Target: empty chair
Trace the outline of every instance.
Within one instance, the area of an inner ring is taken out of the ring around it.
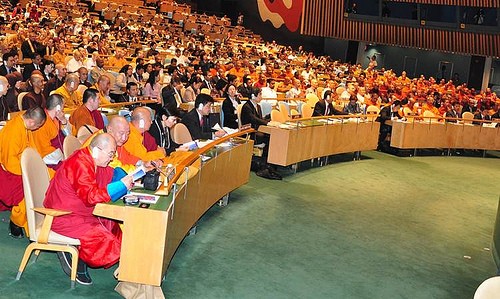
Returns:
[[[19,111],[24,110],[22,106],[22,101],[26,94],[28,94],[28,92],[21,92],[20,94],[19,92],[17,99]]]
[[[474,118],[474,114],[470,112],[465,112],[462,115],[463,120],[464,118],[464,124],[472,124],[472,119]]]
[[[290,119],[289,108],[289,107],[288,103],[283,102],[279,102],[279,110],[282,114],[285,120],[289,120]]]
[[[238,104],[236,111],[237,113],[238,124],[238,128],[241,128],[242,124],[241,123],[241,111],[244,104]]]
[[[27,247],[23,256],[16,279],[19,280],[34,249],[37,258],[41,251],[48,251],[67,252],[72,255],[72,265],[70,278],[71,280],[71,287],[74,288],[76,277],[78,258],[78,251],[76,247],[80,245],[80,241],[77,239],[70,238],[51,231],[51,225],[54,217],[65,215],[70,213],[70,212],[44,208],[43,203],[46,191],[49,185],[49,176],[47,168],[41,157],[35,149],[31,148],[26,148],[21,155],[21,167],[28,226],[30,234],[30,241],[32,241]]]
[[[367,118],[368,120],[373,121],[376,119],[380,111],[380,109],[376,106],[370,105],[372,106],[368,106],[366,110]]]
[[[277,122],[282,123],[286,122],[286,120],[282,113],[280,111],[273,109],[271,112],[271,120]]]
[[[314,112],[312,107],[307,104],[302,106],[302,117],[304,118],[308,118],[312,117],[313,113]]]
[[[65,137],[63,144],[63,150],[64,158],[66,159],[75,151],[80,148],[81,148],[82,144],[77,138],[71,135],[69,135]]]
[[[77,139],[83,144],[91,135],[97,131],[98,131],[98,128],[95,127],[90,125],[85,125],[80,127],[77,133]]]
[[[307,105],[308,105],[312,108],[314,107],[319,100],[318,96],[316,94],[310,93],[306,95]]]
[[[185,125],[181,123],[177,123],[171,130],[172,130],[172,139],[175,143],[180,144],[188,143],[189,142],[193,141],[193,140],[190,133],[188,129]]]

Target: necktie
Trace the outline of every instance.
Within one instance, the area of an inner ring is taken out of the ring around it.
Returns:
[[[204,119],[203,115],[200,119],[200,125],[203,129],[204,125]]]
[[[325,111],[325,116],[329,115],[329,106],[327,103]]]
[[[260,105],[257,104],[257,112],[259,117],[262,118],[262,113]]]

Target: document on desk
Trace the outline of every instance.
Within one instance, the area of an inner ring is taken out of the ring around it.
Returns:
[[[139,201],[139,202],[144,203],[152,204],[156,204],[156,203],[160,197],[161,196],[149,194],[136,192],[130,192],[129,195],[131,195],[136,196]]]

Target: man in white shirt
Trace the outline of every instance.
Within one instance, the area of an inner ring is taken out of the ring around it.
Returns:
[[[272,78],[268,78],[267,81],[267,86],[262,88],[262,90],[261,90],[263,102],[267,102],[273,105],[276,105],[277,101],[277,93],[275,89],[275,80]]]

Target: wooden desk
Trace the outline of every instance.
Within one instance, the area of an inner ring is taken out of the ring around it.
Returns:
[[[447,148],[493,150],[500,150],[500,128],[490,128],[477,125],[473,125],[450,123],[431,123],[427,121],[423,122],[392,122],[391,147],[406,149],[431,148]]]
[[[332,124],[318,123],[318,120],[314,120],[315,125],[302,127],[291,129],[284,129],[266,126],[260,126],[259,131],[270,134],[270,139],[268,159],[268,163],[284,166],[291,165],[303,161],[315,158],[336,154],[377,149],[377,144],[380,125],[378,122],[348,122]],[[307,120],[303,123],[309,124]]]
[[[189,164],[201,163],[200,169],[186,184],[177,187],[177,192],[174,200],[172,191],[169,196],[162,196],[156,205],[152,205],[148,209],[126,206],[119,202],[112,204],[98,204],[93,211],[95,215],[117,220],[123,222],[123,235],[121,248],[120,261],[119,281],[124,282],[136,283],[159,289],[164,275],[175,252],[187,233],[203,214],[214,204],[225,195],[249,181],[250,165],[253,147],[253,140],[241,140],[231,148],[213,146],[220,141],[216,141],[192,153],[187,153],[187,160]],[[202,164],[199,158],[202,153],[212,158]],[[243,134],[235,133],[224,140]],[[179,171],[175,178],[180,178],[183,174]]]

